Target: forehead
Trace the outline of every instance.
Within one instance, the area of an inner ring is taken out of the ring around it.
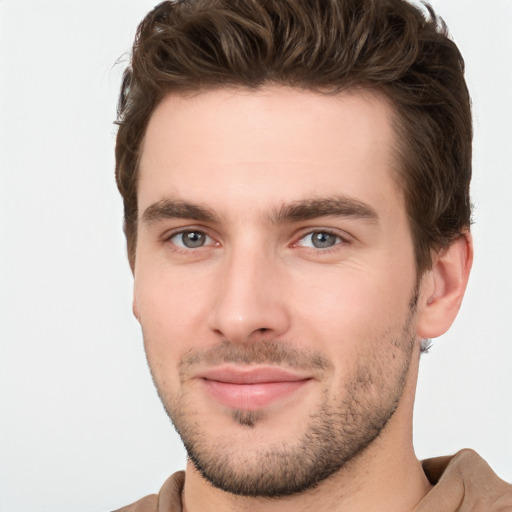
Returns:
[[[389,195],[400,195],[395,182],[394,134],[392,128],[392,111],[387,101],[380,95],[366,91],[354,91],[330,95],[282,87],[270,87],[254,91],[243,89],[221,89],[187,95],[170,94],[158,105],[149,122],[142,150],[139,181],[139,212],[160,199],[165,194],[189,200],[208,200],[224,208],[230,199],[234,205],[241,196],[246,201],[238,206],[266,202],[274,204],[317,196],[341,194],[367,201],[385,202]]]

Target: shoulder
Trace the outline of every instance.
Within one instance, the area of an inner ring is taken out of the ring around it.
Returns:
[[[116,510],[115,512],[157,512],[158,500],[158,496],[155,494],[144,497],[136,502]]]
[[[116,510],[115,512],[181,512],[182,508],[181,503],[181,493],[184,485],[185,471],[179,471],[168,478],[160,490],[158,495],[154,494],[144,497],[136,502]]]
[[[498,477],[482,457],[472,450],[465,449],[450,457],[440,457],[423,461],[423,468],[428,479],[435,486],[416,508],[414,512],[430,512],[435,510],[444,511],[467,510],[477,512],[512,512],[512,486]]]

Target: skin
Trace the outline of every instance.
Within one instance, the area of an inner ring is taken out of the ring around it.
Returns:
[[[280,461],[303,455],[305,437],[319,418],[331,418],[323,443],[334,437],[337,448],[347,441],[347,425],[360,434],[336,454],[347,462],[306,491],[273,498],[235,495],[217,482],[213,486],[189,460],[183,500],[188,511],[231,510],[410,511],[430,489],[412,448],[412,412],[421,338],[438,336],[448,328],[458,311],[471,265],[472,253],[470,235],[461,236],[451,247],[435,255],[433,268],[418,280],[410,231],[400,189],[392,170],[397,166],[391,108],[382,97],[369,93],[345,93],[330,97],[276,86],[258,90],[215,90],[186,96],[170,95],[159,104],[150,121],[143,146],[138,187],[139,222],[134,273],[134,312],[142,326],[148,362],[162,401],[186,443],[194,444],[206,465],[221,461],[231,478],[260,480],[269,473],[275,481]],[[203,378],[204,372],[226,364],[231,369],[280,367],[301,375],[305,382],[295,390],[261,406],[227,406],[217,400]],[[327,233],[327,247],[315,247],[311,233]],[[198,246],[184,246],[184,229]],[[278,452],[277,460],[269,460],[269,454]],[[317,212],[311,213],[314,200]]]

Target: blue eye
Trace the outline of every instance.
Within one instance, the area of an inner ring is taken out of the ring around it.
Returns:
[[[325,231],[315,231],[301,238],[297,245],[304,247],[311,247],[317,249],[325,249],[330,248],[342,242],[341,237],[332,233]]]
[[[174,235],[169,239],[172,243],[178,247],[182,248],[191,249],[199,248],[212,243],[214,241],[208,235],[203,232],[199,231],[191,230],[183,231]]]

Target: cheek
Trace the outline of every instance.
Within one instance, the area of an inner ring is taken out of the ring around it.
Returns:
[[[140,262],[135,274],[134,287],[134,296],[144,323],[144,317],[151,319],[151,323],[155,323],[156,327],[171,326],[175,328],[193,321],[198,316],[202,306],[208,302],[211,288],[211,269],[199,266],[189,265],[173,265],[156,259],[146,262]]]
[[[295,316],[302,325],[303,329],[317,332],[326,349],[339,348],[337,344],[343,342],[344,350],[351,346],[377,339],[391,330],[397,330],[403,326],[409,312],[409,305],[414,289],[414,275],[410,272],[399,272],[385,265],[379,267],[374,265],[363,268],[357,266],[330,269],[315,275],[310,279],[299,282],[293,292]]]
[[[300,337],[323,353],[334,364],[334,371],[327,385],[327,393],[336,402],[340,400],[340,393],[345,393],[348,387],[351,394],[364,393],[367,398],[378,402],[383,391],[395,393],[406,364],[409,335],[404,331],[410,314],[409,305],[414,288],[414,281],[411,277],[399,284],[386,278],[376,279],[376,275],[369,272],[360,273],[355,271],[345,272],[336,279],[317,280],[313,292],[296,294],[302,305],[302,314],[295,314],[301,323],[297,331]]]
[[[207,302],[205,285],[202,281],[184,273],[165,271],[146,270],[136,275],[134,285],[134,304],[139,313],[138,317],[143,331],[144,341],[148,359],[162,365],[175,364],[184,351],[192,345],[200,343],[205,335],[202,331],[205,323],[200,321],[204,318]]]

